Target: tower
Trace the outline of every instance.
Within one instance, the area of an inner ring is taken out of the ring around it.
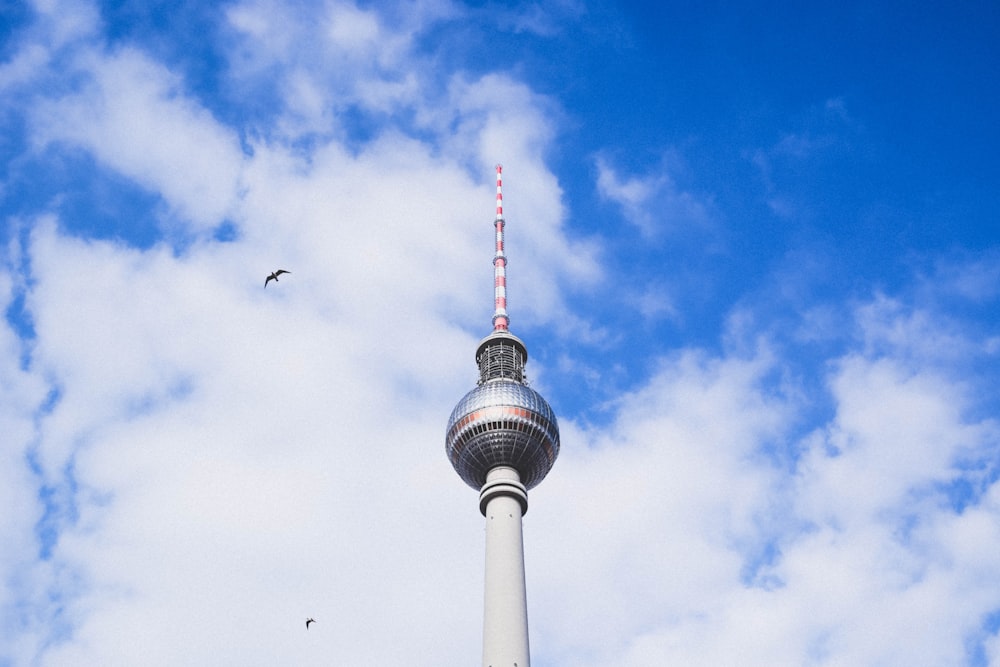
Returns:
[[[486,520],[485,597],[482,667],[528,667],[530,663],[522,534],[522,516],[527,510],[527,490],[538,484],[550,470],[559,452],[559,434],[556,416],[543,397],[527,385],[524,370],[528,357],[524,343],[508,331],[509,320],[506,308],[506,257],[504,253],[504,220],[502,208],[502,167],[497,164],[494,273],[494,300],[493,331],[479,343],[476,353],[479,375],[478,385],[461,399],[450,416],[446,431],[446,452],[455,470],[467,484],[480,491],[479,507]]]

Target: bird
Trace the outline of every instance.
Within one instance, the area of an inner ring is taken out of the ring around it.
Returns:
[[[309,625],[310,623],[314,623],[316,621],[312,618],[307,618],[306,622],[306,626],[307,630],[309,629]]]
[[[280,269],[275,271],[268,275],[265,281],[265,289],[269,281],[274,279],[277,283],[279,275],[292,272]]]

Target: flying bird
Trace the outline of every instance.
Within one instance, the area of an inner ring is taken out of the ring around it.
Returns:
[[[265,289],[269,281],[274,280],[278,283],[278,276],[286,273],[290,273],[290,271],[280,269],[275,271],[268,275],[265,281]]]
[[[312,618],[307,618],[306,622],[306,626],[307,630],[309,629],[309,625],[310,623],[314,623],[316,621]]]

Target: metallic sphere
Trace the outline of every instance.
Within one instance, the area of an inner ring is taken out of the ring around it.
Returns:
[[[559,452],[559,434],[556,416],[542,396],[523,383],[505,378],[497,378],[482,383],[462,398],[451,413],[446,432],[446,452],[454,468],[466,483],[478,490],[484,485],[488,471],[497,466],[509,466],[517,469],[522,483],[528,490],[538,484],[550,470]]]

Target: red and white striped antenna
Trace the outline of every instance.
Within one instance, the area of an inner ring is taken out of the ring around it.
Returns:
[[[504,252],[504,239],[503,235],[505,222],[503,217],[502,196],[502,165],[496,164],[496,217],[495,221],[496,245],[496,251],[493,262],[495,269],[495,311],[492,320],[495,331],[507,331],[509,322],[506,306],[506,258]]]

